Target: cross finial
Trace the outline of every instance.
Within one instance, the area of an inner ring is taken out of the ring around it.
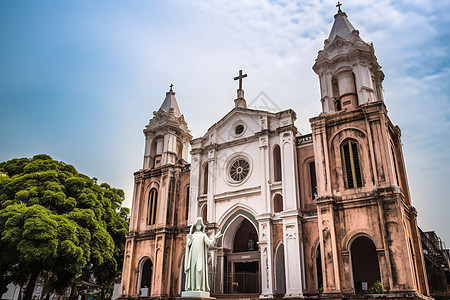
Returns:
[[[341,8],[342,4],[338,1],[337,5],[335,6],[338,7],[338,12],[342,12]]]
[[[246,75],[248,74],[242,74],[242,70],[239,70],[239,76],[235,77],[234,80],[239,80],[239,90],[242,90],[242,79],[248,76]]]
[[[173,87],[173,84],[171,82],[170,88],[170,92],[173,92],[173,88],[172,90]]]

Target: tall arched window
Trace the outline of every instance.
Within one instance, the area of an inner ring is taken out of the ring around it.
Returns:
[[[311,162],[309,162],[308,166],[309,166],[310,184],[311,196],[314,200],[317,195],[317,184],[315,166],[315,162],[313,161]]]
[[[396,181],[397,186],[399,186],[399,181],[397,167],[395,156],[395,153],[393,147],[391,147],[391,152],[393,161],[394,169],[395,183]]]
[[[358,145],[356,141],[352,140],[348,140],[343,143],[342,147],[343,157],[345,168],[347,183],[347,187],[350,188],[362,187],[362,180],[359,160],[358,151]]]
[[[276,194],[273,199],[274,207],[274,212],[277,213],[283,211],[283,198],[280,194]]]
[[[148,224],[151,225],[155,224],[156,218],[156,213],[157,203],[158,193],[156,189],[157,188],[152,188],[149,194],[148,211]]]
[[[207,194],[208,192],[208,164],[207,162],[204,168],[203,181],[203,194]]]
[[[273,153],[274,171],[274,180],[275,182],[283,180],[282,179],[281,160],[281,154],[279,145],[275,145],[274,150],[273,148]]]
[[[188,220],[189,208],[189,204],[190,190],[190,186],[187,186],[186,190],[185,205],[185,220]]]

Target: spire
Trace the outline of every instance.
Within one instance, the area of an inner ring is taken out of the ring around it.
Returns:
[[[171,109],[173,109],[173,112],[176,118],[177,117],[182,116],[180,111],[175,97],[175,93],[172,88],[173,88],[173,84],[170,85],[170,89],[167,93],[166,91],[166,97],[161,106],[160,109],[164,110],[166,112],[170,112]]]
[[[335,20],[328,38],[328,40],[330,43],[337,37],[335,36],[339,36],[344,39],[349,41],[353,40],[353,33],[355,29],[351,23],[349,21],[345,12],[340,11],[334,16]]]

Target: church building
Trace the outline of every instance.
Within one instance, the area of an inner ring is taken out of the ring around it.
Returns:
[[[184,259],[186,236],[197,217],[202,216],[210,238],[219,231],[224,235],[218,244],[210,249],[207,260],[211,295],[217,298],[391,299],[430,299],[416,211],[411,202],[401,143],[401,131],[389,118],[382,94],[383,73],[377,61],[372,43],[366,43],[339,8],[331,31],[312,66],[320,81],[322,113],[310,119],[312,134],[301,135],[295,126],[296,114],[293,110],[270,112],[247,107],[241,80],[247,75],[238,72],[239,87],[233,109],[209,128],[202,137],[192,138],[171,86],[161,106],[144,129],[145,145],[143,168],[134,174],[135,182],[129,234],[127,234],[121,288],[121,299],[151,298],[166,299],[179,297],[184,289]],[[189,144],[191,163],[187,163]]]

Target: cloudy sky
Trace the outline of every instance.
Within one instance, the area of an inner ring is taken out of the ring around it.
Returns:
[[[73,165],[81,172],[127,191],[125,205],[130,206],[133,183],[133,173],[142,166],[144,139],[142,130],[162,102],[169,85],[173,83],[179,105],[194,138],[203,135],[207,128],[233,108],[237,85],[233,80],[240,68],[249,75],[244,82],[246,100],[256,108],[283,109],[293,108],[297,113],[297,127],[301,133],[310,133],[309,118],[318,115],[321,109],[318,80],[311,67],[331,28],[336,2],[331,0],[273,1],[255,0],[233,1],[119,1],[109,0],[43,1],[0,1],[0,161],[43,153]],[[385,98],[391,120],[400,126],[413,202],[419,213],[419,224],[423,230],[434,230],[450,245],[450,199],[447,188],[450,182],[450,94],[448,90],[450,79],[450,2],[432,0],[378,1],[346,0],[342,8],[365,41],[372,41],[386,77],[384,82]],[[263,91],[271,101],[253,101]]]

